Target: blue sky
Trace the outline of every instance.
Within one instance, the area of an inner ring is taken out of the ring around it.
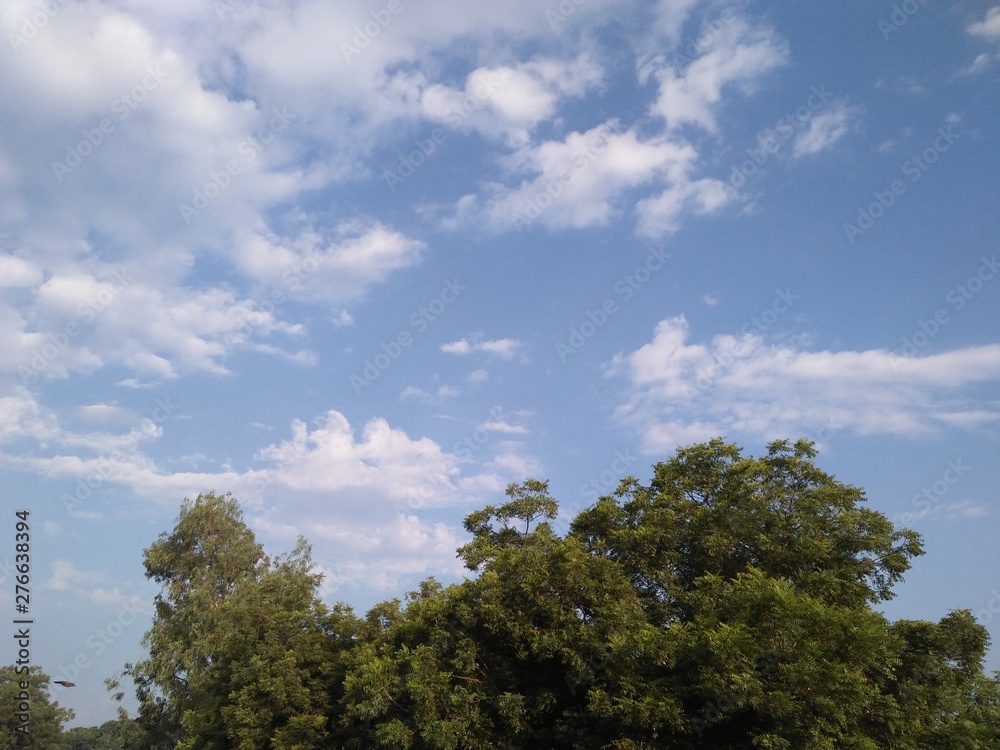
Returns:
[[[723,435],[756,455],[773,438],[813,438],[822,468],[867,491],[872,506],[924,535],[926,550],[886,608],[888,616],[937,619],[953,608],[969,608],[1000,638],[998,527],[1000,134],[1000,8],[989,3],[529,2],[219,2],[8,2],[2,7],[0,184],[3,383],[0,418],[4,527],[2,607],[13,612],[14,511],[31,511],[33,662],[84,688],[56,695],[86,725],[114,715],[101,681],[138,657],[156,587],[143,578],[142,550],[173,525],[183,497],[232,490],[269,553],[287,551],[305,534],[324,575],[323,597],[365,609],[378,600],[401,595],[426,576],[458,581],[462,518],[526,477],[546,478],[567,519],[630,473],[642,481],[680,445]]]

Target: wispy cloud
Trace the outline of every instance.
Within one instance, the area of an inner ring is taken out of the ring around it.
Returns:
[[[840,103],[832,106],[831,111],[822,112],[816,115],[810,120],[809,127],[795,138],[793,145],[793,155],[797,157],[811,155],[829,149],[856,126],[862,116],[860,108]]]

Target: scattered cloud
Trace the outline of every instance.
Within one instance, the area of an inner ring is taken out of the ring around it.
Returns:
[[[1000,345],[993,344],[909,358],[884,350],[844,351],[804,351],[789,345],[766,343],[761,335],[717,335],[707,344],[689,343],[689,325],[684,315],[660,321],[651,342],[630,353],[618,355],[609,366],[609,373],[628,378],[628,398],[616,411],[616,419],[641,433],[645,452],[664,452],[684,444],[716,436],[795,437],[834,426],[864,435],[889,434],[907,437],[930,434],[946,427],[974,428],[1000,421],[1000,407],[982,408],[962,399],[963,389],[1000,380]]]
[[[992,41],[1000,41],[1000,6],[996,6],[988,9],[983,20],[974,22],[967,26],[967,31],[971,35],[983,38]]]
[[[474,336],[471,341],[465,338],[440,345],[440,350],[445,353],[464,356],[477,352],[484,352],[504,360],[511,360],[519,356],[523,359],[526,353],[527,345],[523,342],[515,339],[507,338],[492,340],[483,340]],[[486,373],[482,369],[468,376],[471,378],[475,376],[474,382],[483,377],[475,373]]]
[[[831,111],[824,111],[811,118],[808,129],[797,135],[793,144],[793,156],[798,157],[810,155],[829,149],[857,125],[861,117],[861,108],[849,106],[843,103],[832,105]]]
[[[746,93],[753,91],[759,77],[787,63],[788,43],[767,26],[751,26],[745,19],[737,18],[721,28],[700,51],[700,55],[681,70],[670,65],[653,73],[659,88],[659,97],[651,109],[652,114],[663,118],[668,128],[675,129],[685,125],[693,125],[713,133],[717,130],[715,110],[719,107],[724,87],[734,86]]]

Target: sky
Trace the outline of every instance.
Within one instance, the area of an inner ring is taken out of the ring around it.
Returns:
[[[526,478],[547,479],[561,509],[557,530],[629,474],[643,481],[680,446],[722,436],[758,456],[774,438],[814,439],[821,468],[866,491],[870,506],[923,536],[925,550],[884,610],[890,618],[933,619],[966,607],[1000,639],[1000,440],[1000,148],[1000,7],[988,2],[837,3],[544,1],[202,2],[13,0],[0,6],[0,332],[1,608],[15,618],[15,512],[29,512],[31,662],[79,687],[52,692],[86,726],[115,716],[102,680],[139,658],[158,587],[143,576],[142,551],[174,526],[183,498],[231,491],[268,554],[290,552],[300,534],[312,544],[325,602],[349,602],[359,613],[434,576],[446,583],[461,580],[462,519]],[[992,648],[986,667],[1000,669],[1000,648]]]

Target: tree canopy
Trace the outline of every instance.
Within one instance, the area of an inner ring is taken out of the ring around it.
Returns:
[[[745,457],[735,445],[716,440],[687,447],[656,466],[648,486],[631,477],[577,516],[563,537],[551,529],[559,507],[544,481],[532,479],[507,487],[507,501],[473,512],[464,521],[470,540],[456,552],[470,571],[467,579],[446,587],[430,579],[404,597],[380,603],[360,618],[347,606],[322,604],[308,546],[303,539],[291,553],[272,560],[265,555],[231,496],[204,495],[183,504],[176,527],[145,551],[146,575],[162,585],[153,625],[145,639],[149,658],[124,670],[137,686],[145,747],[303,750],[332,747],[446,750],[498,748],[854,748],[1000,748],[1000,682],[981,671],[988,635],[966,609],[948,613],[938,622],[890,621],[873,607],[895,595],[893,589],[922,549],[919,537],[866,506],[866,494],[817,468],[811,443],[774,441],[762,457]]]
[[[33,750],[48,750],[58,747],[57,743],[61,736],[62,725],[74,717],[73,711],[59,705],[49,694],[50,677],[38,666],[9,665],[0,667],[0,706],[2,710],[0,717],[0,750],[28,749]]]

